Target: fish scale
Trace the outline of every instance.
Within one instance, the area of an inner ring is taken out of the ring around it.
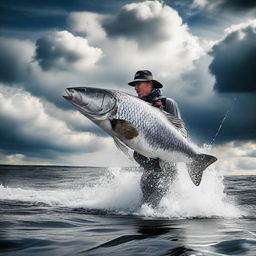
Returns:
[[[184,139],[179,140],[175,140],[175,137],[178,133],[174,127],[172,127],[168,121],[162,113],[157,109],[149,108],[149,106],[146,102],[142,102],[145,104],[141,104],[142,101],[132,96],[124,94],[118,93],[115,96],[119,99],[115,118],[128,121],[136,127],[142,134],[144,138],[153,149],[155,150],[160,148],[165,150],[170,148],[171,145],[174,149],[179,148],[183,148],[183,151],[186,152],[188,147],[185,145]],[[190,156],[197,153],[190,150]]]
[[[116,143],[120,144],[119,148],[123,149],[127,147],[147,157],[157,158],[163,162],[174,162],[181,161],[187,164],[189,174],[194,184],[198,186],[201,181],[203,170],[218,159],[213,156],[200,153],[192,143],[182,136],[181,132],[177,130],[174,120],[173,121],[162,111],[152,106],[138,98],[120,91],[86,87],[79,87],[75,88],[67,88],[66,91],[68,95],[63,97],[72,104],[84,115],[107,132],[111,136],[113,137]]]

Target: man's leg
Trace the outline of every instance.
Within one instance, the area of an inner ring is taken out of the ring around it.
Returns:
[[[142,174],[140,185],[141,183],[141,187],[143,194],[143,203],[146,203],[152,206],[152,207],[156,207],[160,202],[162,198],[166,195],[169,190],[170,186],[174,181],[175,180],[177,171],[176,166],[172,166],[167,170],[163,170],[159,169],[155,171],[154,170],[148,171],[144,171],[143,176]]]
[[[142,155],[135,151],[134,152],[133,156],[136,162],[147,171],[151,170],[155,170],[160,169],[159,163],[159,159],[154,159],[146,157]]]
[[[175,163],[169,163],[161,161],[158,159],[154,159],[148,158],[134,151],[134,158],[140,165],[144,170],[140,183],[143,194],[143,203],[146,203],[154,207],[158,205],[162,198],[167,192],[171,183],[173,182],[176,176],[177,171]]]

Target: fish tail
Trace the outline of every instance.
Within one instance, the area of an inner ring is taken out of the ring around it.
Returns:
[[[196,157],[191,163],[187,165],[189,174],[191,179],[196,186],[199,186],[200,183],[202,178],[203,171],[209,166],[217,160],[217,158],[211,155],[204,154],[200,154],[196,156]]]

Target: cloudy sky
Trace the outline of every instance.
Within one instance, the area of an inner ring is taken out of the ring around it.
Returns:
[[[155,78],[164,84],[163,94],[175,99],[178,103],[190,136],[200,146],[211,143],[225,115],[226,119],[213,145],[213,153],[219,157],[218,168],[228,174],[256,174],[256,2],[239,0],[168,0],[164,1],[92,0],[61,1],[57,0],[2,0],[0,4],[0,118],[1,122],[0,163],[13,164],[58,164],[106,166],[133,165],[128,159],[116,150],[111,138],[76,111],[62,97],[65,87],[82,85],[116,89],[135,94],[133,88],[126,84],[133,79],[135,72],[140,69],[148,69],[152,71]]]

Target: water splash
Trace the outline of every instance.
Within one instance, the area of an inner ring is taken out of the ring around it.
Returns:
[[[139,184],[141,173],[137,172],[125,171],[120,168],[109,168],[105,175],[98,177],[97,180],[92,181],[82,186],[81,183],[76,187],[65,189],[48,189],[42,190],[18,188],[11,188],[0,185],[0,200],[10,200],[30,202],[43,203],[51,206],[55,206],[75,208],[96,209],[114,211],[133,212],[140,207],[142,195]]]
[[[169,192],[161,201],[159,207],[153,209],[146,205],[141,206],[142,194],[140,188],[140,182],[141,172],[125,170],[120,168],[109,168],[107,172],[92,182],[72,188],[50,189],[39,189],[10,188],[0,185],[0,200],[11,200],[36,203],[42,203],[46,204],[50,207],[66,207],[70,208],[95,209],[102,210],[124,215],[131,214],[153,217],[176,218],[209,217],[217,216],[220,217],[239,217],[244,214],[228,196],[224,193],[223,177],[218,175],[217,171],[210,167],[205,171],[202,182],[199,187],[194,186],[190,179],[184,164],[180,164],[177,180],[170,188]]]
[[[180,163],[179,172],[177,180],[170,189],[169,193],[162,199],[158,208],[152,211],[152,209],[148,206],[142,206],[141,210],[141,214],[148,216],[180,218],[207,217],[240,217],[244,214],[236,205],[234,201],[225,194],[224,190],[223,177],[217,175],[216,171],[211,166],[205,172],[200,186],[196,187],[191,181],[184,165]]]

